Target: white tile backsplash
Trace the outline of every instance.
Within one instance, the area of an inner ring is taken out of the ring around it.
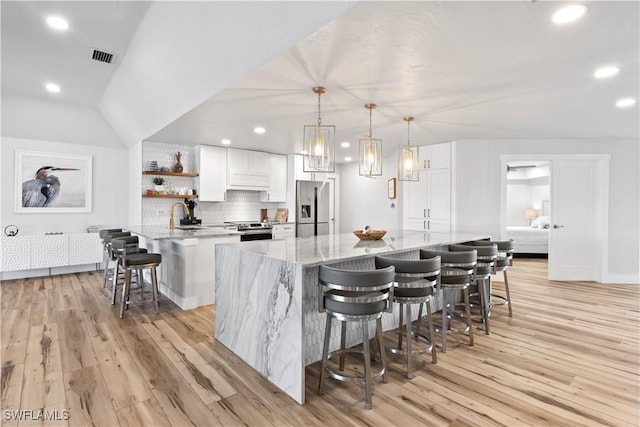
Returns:
[[[228,190],[226,202],[200,202],[196,199],[197,206],[195,210],[196,217],[202,220],[202,224],[218,224],[227,221],[260,221],[260,209],[268,209],[268,215],[271,219],[275,218],[276,210],[280,207],[279,203],[260,202],[260,192],[254,191]],[[194,146],[161,143],[145,141],[142,145],[142,170],[149,170],[149,165],[152,160],[157,161],[159,167],[165,166],[171,169],[175,163],[175,155],[179,150],[182,154],[181,160],[185,172],[195,172],[195,153]],[[170,209],[173,202],[180,199],[142,198],[142,225],[169,225]],[[169,176],[165,178],[167,186],[195,188],[195,178]],[[142,182],[142,195],[153,186],[153,175],[144,175]],[[181,206],[176,206],[176,224],[183,216],[183,210]]]

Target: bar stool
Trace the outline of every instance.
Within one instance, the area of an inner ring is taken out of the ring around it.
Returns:
[[[473,327],[471,321],[471,317],[469,297],[469,286],[474,279],[477,260],[477,252],[473,249],[463,252],[456,252],[445,250],[430,250],[422,249],[420,252],[420,259],[429,259],[437,256],[441,257],[440,285],[442,292],[442,324],[440,330],[442,338],[442,352],[446,354],[447,348],[447,336],[450,330],[452,332],[462,333],[467,332],[470,346],[474,345]],[[464,313],[456,312],[454,299],[456,291],[462,291],[464,300]],[[453,318],[464,322],[465,327],[460,329],[454,329],[452,325]]]
[[[432,357],[432,362],[437,364],[437,351],[433,340],[434,332],[431,304],[432,297],[434,293],[434,287],[438,285],[440,270],[440,257],[434,257],[430,259],[418,260],[402,260],[384,257],[376,255],[375,264],[377,269],[393,266],[395,270],[395,280],[392,301],[399,303],[400,309],[399,316],[398,347],[387,346],[386,349],[392,353],[406,355],[407,373],[407,378],[413,378],[411,355],[416,354],[430,352]],[[411,308],[412,304],[419,304],[419,313],[416,331],[412,331]],[[423,305],[426,305],[428,336],[420,332]],[[427,347],[422,349],[413,348],[413,337],[417,342],[420,337],[427,341]],[[405,334],[403,334],[403,305],[406,311],[404,315],[405,321]],[[403,347],[403,335],[407,337],[406,351]]]
[[[112,248],[118,258],[117,267],[121,268],[124,272],[124,283],[122,289],[119,317],[123,319],[124,311],[132,301],[130,301],[131,279],[132,271],[136,270],[138,285],[142,290],[145,282],[142,278],[142,270],[146,269],[150,269],[153,298],[149,300],[142,299],[135,302],[142,302],[153,301],[155,304],[155,313],[158,314],[159,310],[158,298],[157,267],[161,262],[161,255],[153,253],[142,253],[138,252],[132,253],[126,249],[133,247],[137,247],[138,241],[138,236],[131,236],[127,237],[116,238],[111,241]],[[115,296],[111,303],[115,304]],[[115,286],[113,290],[115,292]]]
[[[372,409],[372,377],[382,377],[382,381],[386,382],[386,368],[384,356],[381,317],[383,312],[390,311],[394,277],[394,267],[389,267],[378,270],[358,271],[336,269],[320,265],[319,270],[319,283],[322,288],[318,294],[320,312],[326,312],[326,324],[320,373],[318,395],[324,394],[325,374],[337,380],[351,382],[364,385],[366,409]],[[337,373],[327,367],[327,360],[336,355],[340,355],[340,370],[344,370],[344,353],[355,353],[352,349],[345,349],[345,342],[346,322],[360,322],[362,329],[362,351],[357,353],[362,355],[363,359],[364,372],[362,376],[349,376]],[[369,322],[376,320],[376,336],[380,350],[381,368],[378,372],[372,374],[371,369],[368,329]],[[329,353],[332,318],[341,321],[341,346],[339,350]]]
[[[476,250],[477,254],[477,260],[474,284],[477,288],[477,293],[479,297],[479,303],[486,334],[490,334],[490,326],[491,306],[490,302],[491,276],[494,272],[494,267],[498,254],[497,245],[492,244],[473,246],[462,244],[448,246],[451,251],[461,251]],[[476,294],[476,293],[470,293],[470,297]]]
[[[106,285],[106,283],[111,277],[111,275],[114,270],[109,271],[109,265],[110,261],[116,261],[111,252],[110,242],[113,237],[123,237],[131,234],[120,229],[105,229],[99,231],[99,237],[101,238],[103,246],[103,250],[105,254],[105,260],[103,276],[103,289]]]
[[[512,307],[507,272],[508,268],[512,266],[515,247],[514,241],[510,239],[507,241],[496,241],[482,240],[464,243],[467,245],[476,246],[495,244],[498,250],[498,256],[495,262],[494,273],[502,272],[504,281],[505,291],[505,295],[490,293],[491,301],[491,305],[508,305],[508,316],[512,318]],[[502,301],[498,304],[494,303],[495,298],[496,298]]]

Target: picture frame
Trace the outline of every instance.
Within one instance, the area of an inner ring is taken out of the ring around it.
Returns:
[[[74,154],[16,150],[15,155],[14,209],[16,213],[86,213],[92,211],[92,156]]]
[[[395,177],[388,180],[388,198],[390,199],[394,199],[397,197],[396,188],[396,179]]]

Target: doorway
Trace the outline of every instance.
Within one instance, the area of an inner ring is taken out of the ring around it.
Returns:
[[[608,269],[608,219],[609,155],[502,155],[501,160],[502,164],[501,237],[505,239],[509,238],[507,227],[508,223],[507,200],[507,176],[508,166],[530,162],[548,162],[550,174],[549,185],[549,219],[542,224],[548,224],[548,279],[553,280],[586,280],[601,281]]]

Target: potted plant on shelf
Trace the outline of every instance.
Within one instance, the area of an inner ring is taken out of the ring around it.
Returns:
[[[165,181],[164,178],[160,177],[157,177],[153,178],[154,188],[154,189],[157,194],[165,194],[165,184],[164,186]]]

